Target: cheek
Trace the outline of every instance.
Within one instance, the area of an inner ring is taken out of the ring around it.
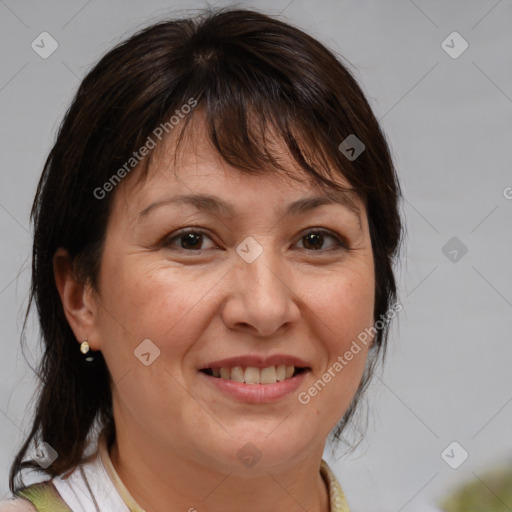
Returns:
[[[132,255],[114,260],[105,259],[103,275],[104,279],[103,294],[104,310],[102,328],[109,345],[115,345],[126,352],[132,352],[144,339],[150,339],[176,361],[178,355],[183,354],[194,340],[198,338],[211,319],[211,315],[208,311],[208,298],[215,286],[222,286],[221,278],[226,271],[209,269],[202,271],[196,267],[187,268],[174,266],[153,260],[142,255]],[[131,349],[126,350],[127,344]]]
[[[369,344],[362,341],[365,331],[373,325],[374,299],[374,281],[372,272],[362,270],[358,272],[340,274],[335,278],[323,281],[324,287],[316,293],[309,296],[310,306],[314,308],[317,336],[322,339],[327,356],[324,366],[316,376],[318,380],[307,391],[318,414],[323,414],[330,417],[328,422],[332,427],[346,411],[360,383],[364,370],[368,354]]]
[[[372,271],[365,265],[363,268],[349,272],[340,272],[321,280],[322,286],[316,288],[314,292],[308,292],[305,296],[324,324],[330,336],[326,336],[330,340],[329,344],[343,350],[345,344],[365,329],[373,324],[375,285]]]

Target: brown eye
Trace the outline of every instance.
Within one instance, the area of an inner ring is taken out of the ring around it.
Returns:
[[[334,248],[347,248],[345,244],[340,241],[339,238],[328,232],[324,230],[311,230],[304,236],[299,240],[302,240],[305,249],[312,251],[324,251],[329,249],[322,248],[326,239],[334,240]]]
[[[205,238],[212,240],[206,233],[201,230],[196,229],[194,230],[182,231],[169,238],[163,242],[162,247],[171,248],[176,248],[177,250],[192,251],[199,251],[203,250],[202,246]]]
[[[192,233],[185,233],[187,234],[180,235],[179,239],[181,243],[179,248],[190,249],[197,249],[199,244],[202,240],[202,234]]]

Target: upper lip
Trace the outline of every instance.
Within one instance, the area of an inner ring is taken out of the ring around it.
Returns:
[[[264,368],[276,365],[276,366],[281,365],[293,366],[301,368],[305,368],[309,367],[308,363],[298,357],[282,354],[276,354],[271,356],[255,355],[245,355],[213,361],[200,368],[202,370],[212,368],[230,368],[238,366],[245,367],[249,367]]]

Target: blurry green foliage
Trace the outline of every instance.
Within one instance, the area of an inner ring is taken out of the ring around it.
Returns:
[[[466,484],[442,502],[440,506],[444,512],[512,512],[512,468],[508,468],[487,473],[483,476],[479,475],[472,481]]]

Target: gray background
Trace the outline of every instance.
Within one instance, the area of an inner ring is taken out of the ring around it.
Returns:
[[[486,469],[512,461],[512,342],[512,198],[512,153],[512,2],[504,0],[456,1],[412,0],[337,1],[275,0],[237,3],[284,16],[341,54],[354,66],[356,75],[389,138],[404,193],[403,211],[408,230],[402,264],[398,271],[402,310],[391,334],[389,356],[384,371],[375,379],[370,396],[372,415],[364,442],[353,454],[335,460],[327,449],[325,456],[340,479],[354,511],[424,511],[458,483],[475,478],[486,488]],[[204,2],[144,1],[28,1],[0,0],[0,106],[1,110],[0,233],[0,315],[2,356],[0,360],[0,497],[7,492],[7,469],[28,425],[28,404],[36,382],[19,349],[22,312],[27,300],[31,241],[28,217],[36,183],[60,121],[82,77],[105,51],[140,27],[184,7],[191,9],[205,6]],[[455,471],[444,462],[440,453],[455,440],[469,453],[469,458]],[[60,47],[46,60],[31,49],[31,42],[45,30],[57,40]],[[452,31],[458,31],[470,46],[457,60],[450,57],[440,44]],[[469,251],[455,263],[443,253],[442,247],[455,235]],[[33,316],[27,332],[28,358],[32,364],[38,360],[37,325]],[[230,5],[230,2],[213,2],[209,5]]]

